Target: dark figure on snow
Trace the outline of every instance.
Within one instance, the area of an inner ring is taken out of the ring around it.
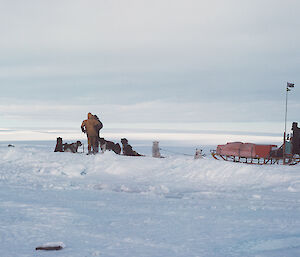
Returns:
[[[100,126],[96,128],[96,129],[98,136],[97,143],[96,144],[96,148],[99,149],[100,134],[100,130],[103,128],[103,124],[102,123],[98,117],[97,115],[92,115],[94,116],[94,120],[95,118],[100,124]]]
[[[292,153],[295,154],[300,154],[300,128],[298,128],[298,124],[297,122],[293,122],[292,127],[293,135],[291,140],[292,142]]]
[[[63,142],[61,137],[58,137],[57,140],[56,146],[54,152],[63,152],[63,146],[62,142]]]
[[[122,138],[121,141],[122,145],[123,155],[130,156],[144,156],[140,154],[133,150],[131,145],[129,143],[128,145],[128,140],[126,138]]]
[[[99,152],[98,151],[98,146],[99,132],[100,130],[103,126],[101,122],[95,119],[94,115],[93,115],[90,113],[88,113],[88,119],[83,121],[81,127],[82,132],[87,134],[88,144],[88,154],[95,153]]]

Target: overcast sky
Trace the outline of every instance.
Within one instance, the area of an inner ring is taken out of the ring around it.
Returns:
[[[0,128],[29,127],[40,127],[59,128],[79,126],[89,111],[99,114],[105,125],[124,123],[169,123],[218,122],[219,125],[225,122],[241,123],[250,122],[258,124],[262,122],[284,123],[285,89],[286,81],[295,82],[295,87],[289,95],[289,121],[299,121],[300,73],[300,0],[294,0],[159,0],[25,0],[0,0],[0,83],[1,87],[0,102]]]

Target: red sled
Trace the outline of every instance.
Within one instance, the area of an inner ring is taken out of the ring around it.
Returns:
[[[219,160],[218,156],[225,161],[229,161],[245,163],[252,164],[285,164],[294,165],[300,162],[299,156],[287,155],[285,157],[275,154],[281,149],[276,147],[278,145],[266,144],[260,144],[237,142],[230,142],[224,145],[218,145],[216,150],[211,150],[211,154],[215,159]]]

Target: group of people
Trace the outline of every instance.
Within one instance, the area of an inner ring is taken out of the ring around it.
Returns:
[[[103,138],[100,138],[100,131],[103,127],[103,125],[99,118],[95,115],[88,113],[88,118],[82,122],[81,127],[82,133],[86,133],[88,141],[88,154],[94,154],[98,153],[99,149],[99,143],[102,150],[103,151],[107,150],[111,150],[115,152],[116,154],[120,154],[121,152],[121,148],[119,144],[114,142],[108,141]],[[142,156],[142,155],[133,150],[131,145],[129,144],[127,139],[122,137],[121,141],[123,153],[123,155],[132,156]]]

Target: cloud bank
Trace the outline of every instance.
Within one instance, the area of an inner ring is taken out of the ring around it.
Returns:
[[[299,45],[300,41],[298,30],[300,23],[299,17],[300,3],[294,0],[281,1],[259,0],[250,1],[221,0],[203,1],[155,0],[151,1],[139,0],[122,1],[118,0],[83,1],[79,0],[45,1],[30,0],[25,2],[3,0],[1,4],[0,17],[0,31],[1,35],[0,48],[0,80],[1,88],[0,105],[1,127],[9,128],[18,127],[72,127],[83,119],[89,111],[100,114],[107,124],[116,123],[159,123],[260,122],[279,123],[284,120],[285,85],[287,81],[295,82],[296,86],[289,98],[289,121],[297,120],[299,107],[298,101],[300,94],[297,85],[300,80],[298,69],[300,61]]]

